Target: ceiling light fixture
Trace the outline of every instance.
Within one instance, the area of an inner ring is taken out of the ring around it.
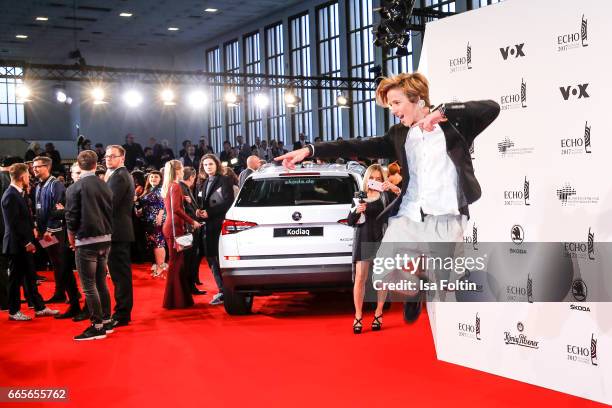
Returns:
[[[41,16],[37,16],[39,17],[36,17],[36,21],[48,21],[48,17]]]
[[[215,8],[206,8],[204,11],[206,12],[213,13],[217,12],[219,10]]]
[[[141,94],[137,91],[132,89],[125,92],[123,96],[123,99],[125,103],[128,107],[134,108],[140,106],[143,100],[143,98]]]
[[[202,109],[206,104],[208,100],[207,95],[201,90],[195,90],[190,93],[188,97],[188,102],[190,106],[194,109]]]
[[[128,18],[133,16],[133,14],[129,12],[122,12],[118,15],[121,17],[123,17]]]
[[[174,102],[175,96],[174,92],[170,89],[165,89],[163,90],[162,90],[160,95],[163,102],[165,106],[171,106],[176,105],[176,104],[175,100]]]
[[[91,90],[91,97],[92,95],[94,105],[106,104],[105,97],[105,92],[103,88],[99,87],[96,87]]]
[[[18,103],[30,102],[31,91],[29,87],[25,84],[21,84],[16,87],[16,94]]]
[[[15,37],[18,39],[27,39],[28,37],[28,35],[18,34]]]
[[[168,31],[179,31],[179,28],[177,27],[168,27]]]

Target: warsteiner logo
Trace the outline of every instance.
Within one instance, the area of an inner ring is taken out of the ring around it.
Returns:
[[[500,102],[501,110],[506,110],[523,108],[527,108],[527,86],[526,82],[522,77],[520,89],[515,92],[503,95],[500,98]]]
[[[509,56],[513,56],[514,58],[525,57],[525,52],[524,54],[523,48],[525,44],[521,43],[522,44],[517,44],[511,47],[511,46],[502,47],[499,49],[504,60],[507,60]]]
[[[590,96],[587,91],[587,86],[588,88],[589,82],[584,84],[578,84],[574,86],[571,85],[567,86],[560,86],[559,88],[563,98],[566,102],[571,96],[577,99],[589,98]]]
[[[472,47],[468,41],[466,48],[466,52],[465,56],[461,57],[453,58],[449,60],[450,73],[454,73],[472,69]]]
[[[562,34],[557,36],[556,47],[558,52],[563,52],[568,51],[572,49],[582,48],[588,46],[588,21],[583,13],[580,24],[580,31],[573,32]]]
[[[592,154],[591,137],[591,126],[589,126],[587,121],[584,128],[584,136],[579,138],[567,138],[561,139],[561,154],[563,155]]]

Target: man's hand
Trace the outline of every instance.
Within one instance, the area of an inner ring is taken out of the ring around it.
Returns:
[[[68,231],[68,236],[69,246],[73,251],[75,248],[75,238],[73,233],[69,232]]]
[[[53,234],[51,232],[47,231],[45,231],[43,235],[42,239],[46,241],[51,241],[53,238]]]
[[[191,198],[188,196],[184,196],[184,200],[188,203],[191,204]]]
[[[61,203],[57,203],[56,205],[56,209],[59,210],[63,210],[65,208]]]
[[[429,114],[415,124],[423,130],[429,132],[433,131],[434,126],[440,122],[444,119],[439,111],[436,111]]]
[[[200,218],[208,218],[208,215],[206,210],[196,210],[196,216]]]
[[[309,156],[310,152],[309,148],[300,148],[302,149],[295,150],[287,153],[283,155],[279,156],[274,159],[276,161],[282,161],[282,165],[288,169],[295,169],[295,164],[301,162]]]
[[[192,225],[194,229],[199,229],[201,227],[201,223],[197,222],[198,221],[193,221]]]
[[[36,251],[36,247],[31,242],[27,244],[26,244],[25,248],[28,253],[35,253]]]

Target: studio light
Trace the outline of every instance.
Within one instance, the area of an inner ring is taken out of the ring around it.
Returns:
[[[215,13],[219,10],[215,8],[207,8],[203,11],[211,13]]]
[[[347,96],[344,94],[341,93],[337,95],[336,101],[337,105],[341,108],[349,108],[351,103],[351,99]]]
[[[163,102],[165,106],[171,106],[176,105],[174,92],[170,89],[163,89],[160,95]]]
[[[143,100],[141,93],[133,89],[129,89],[131,90],[126,91],[123,96],[123,100],[126,105],[131,108],[139,107]]]
[[[194,109],[201,109],[205,106],[206,106],[208,99],[206,93],[201,90],[194,90],[189,94],[188,99],[188,104]]]
[[[105,92],[103,88],[99,87],[94,87],[91,92],[91,97],[92,95],[94,105],[106,104],[105,97]]]
[[[241,96],[232,91],[230,91],[224,94],[224,101],[225,101],[228,107],[234,107],[239,105],[242,100]]]
[[[255,104],[261,109],[266,109],[269,105],[269,97],[265,94],[260,93],[260,94],[255,95],[254,100]]]
[[[30,88],[26,85],[25,84],[21,84],[17,86],[16,90],[16,94],[18,102],[21,103],[27,102],[31,101],[30,96],[31,96],[31,92]]]
[[[301,98],[294,94],[293,90],[287,90],[285,93],[284,98],[286,106],[292,108],[296,108],[301,101]]]

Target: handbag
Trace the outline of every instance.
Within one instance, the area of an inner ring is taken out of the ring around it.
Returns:
[[[176,235],[174,219],[173,201],[172,198],[172,191],[170,191],[171,216],[173,236],[175,243],[175,249],[179,252],[184,251],[192,247],[193,243],[193,236],[191,233],[182,235],[177,237]]]

